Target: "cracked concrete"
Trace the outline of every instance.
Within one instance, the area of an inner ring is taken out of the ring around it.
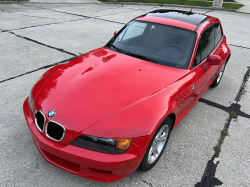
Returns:
[[[51,1],[43,0],[43,3],[1,4],[0,25],[0,48],[1,52],[0,77],[0,134],[0,156],[0,184],[4,186],[142,186],[193,186],[201,180],[208,162],[214,155],[213,147],[217,144],[220,132],[224,128],[229,112],[240,87],[250,59],[249,25],[248,21],[250,15],[241,13],[193,8],[193,12],[205,13],[220,18],[231,49],[232,54],[221,82],[217,88],[208,90],[172,133],[167,147],[160,160],[153,169],[145,173],[138,171],[119,181],[107,184],[94,181],[79,177],[59,169],[47,163],[36,149],[22,113],[22,103],[29,94],[31,87],[47,69],[57,64],[62,63],[75,56],[105,45],[113,35],[114,31],[121,29],[125,23],[137,16],[163,7],[143,5],[100,4],[100,2],[85,0],[74,1],[53,4],[56,0]],[[248,106],[249,100],[249,87],[246,88],[238,104],[241,106],[240,110],[243,114],[238,116],[237,120],[232,121],[229,130],[229,135],[222,146],[222,151],[219,156],[219,160],[216,164],[217,169],[213,176],[222,182],[224,186],[250,186],[249,180],[245,180],[249,171],[250,165],[248,161],[249,137],[247,136],[250,111]],[[190,10],[189,8],[173,7],[164,6],[163,8]]]
[[[28,10],[20,10],[12,12],[4,12],[0,14],[1,24],[1,29],[6,30],[11,30],[28,27],[41,25],[55,23],[59,22],[72,20],[76,19],[80,19],[74,16],[66,15],[58,12],[42,10],[30,10],[30,8],[32,8],[27,6]],[[6,8],[7,5],[3,4],[0,5],[2,8]],[[26,8],[26,6],[20,5],[18,6],[21,6]]]
[[[244,117],[246,121],[250,121],[250,115],[245,113],[240,110],[241,105],[239,103],[243,95],[239,93],[243,93],[246,91],[247,81],[245,81],[249,78],[250,70],[248,68],[244,76],[238,92],[231,106],[227,108],[225,107],[217,106],[217,108],[221,109],[228,112],[229,113],[229,117],[228,117],[224,126],[224,127],[221,132],[220,137],[216,146],[220,148],[220,150],[226,146],[227,148],[228,144],[224,145],[224,141],[226,141],[228,136],[228,131],[230,130],[231,124],[239,118]],[[220,186],[224,183],[221,180],[215,177],[216,173],[217,175],[219,174],[215,172],[219,164],[219,160],[221,160],[220,153],[222,151],[216,151],[215,149],[215,153],[212,158],[212,159],[208,161],[207,166],[200,182],[196,183],[195,187],[201,187]],[[201,102],[204,102],[209,105],[212,106],[216,107],[218,104],[207,101],[201,98],[200,100],[204,100]],[[236,116],[234,117],[230,115],[230,111],[236,112]],[[236,176],[238,178],[234,179],[238,181],[240,177]],[[230,181],[229,184],[231,183],[232,185],[232,181]],[[237,146],[238,144],[238,140],[236,144]],[[228,181],[226,181],[226,184],[228,184]],[[242,182],[236,182],[239,184]],[[221,133],[224,131],[225,134]],[[231,162],[230,160],[229,163]],[[229,166],[230,168],[230,163]],[[233,171],[232,174],[234,173]],[[242,183],[245,184],[247,183]]]
[[[72,55],[66,54],[54,49],[49,48],[45,46],[23,39],[9,33],[0,33],[1,52],[0,59],[1,63],[0,74],[0,81],[13,77],[28,71],[31,71],[40,67],[60,61],[72,57]]]
[[[63,49],[58,48],[48,45],[45,44],[31,39],[26,37],[22,36],[19,35],[14,33],[15,32],[9,32],[12,34],[20,38],[23,38],[24,39],[38,44],[41,45],[48,47],[52,49],[58,50],[58,51],[74,56],[78,56],[76,54],[66,51]]]

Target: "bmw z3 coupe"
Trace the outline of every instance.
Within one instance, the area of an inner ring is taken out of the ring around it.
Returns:
[[[99,181],[110,182],[122,179],[136,170],[147,171],[155,165],[161,156],[168,141],[171,132],[195,104],[209,87],[216,87],[220,82],[231,52],[227,44],[219,18],[183,11],[159,9],[135,18],[123,27],[119,32],[115,32],[114,36],[105,46],[82,55],[69,62],[58,65],[45,72],[32,89],[30,95],[25,101],[23,107],[25,117],[33,139],[37,148],[46,161],[62,169],[79,176]]]

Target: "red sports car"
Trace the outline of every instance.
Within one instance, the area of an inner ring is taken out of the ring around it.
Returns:
[[[45,73],[32,88],[30,96],[26,99],[23,106],[24,114],[36,146],[46,161],[62,169],[79,176],[99,181],[109,182],[121,179],[138,169],[144,171],[148,170],[156,164],[163,152],[171,132],[209,87],[216,87],[220,81],[231,53],[227,45],[219,18],[184,11],[162,10],[153,11],[132,20],[119,31],[105,46],[82,55],[67,63],[61,64],[52,68]]]

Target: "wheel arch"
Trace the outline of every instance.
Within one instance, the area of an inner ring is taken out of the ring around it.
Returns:
[[[231,53],[229,53],[225,61],[226,65],[227,64],[231,56]]]
[[[172,113],[167,116],[170,117],[172,121],[172,128],[171,131],[175,125],[176,120],[176,116],[175,113]]]

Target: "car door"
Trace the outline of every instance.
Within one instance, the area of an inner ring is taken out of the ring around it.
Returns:
[[[218,66],[214,65],[208,66],[205,69],[204,66],[207,61],[207,57],[211,54],[215,54],[217,50],[214,50],[215,43],[214,26],[215,25],[212,25],[206,29],[202,34],[199,40],[198,48],[197,49],[195,58],[193,63],[192,70],[194,74],[193,84],[194,88],[194,92],[196,96],[196,97],[203,93],[208,87],[209,84],[211,80],[215,75]]]

